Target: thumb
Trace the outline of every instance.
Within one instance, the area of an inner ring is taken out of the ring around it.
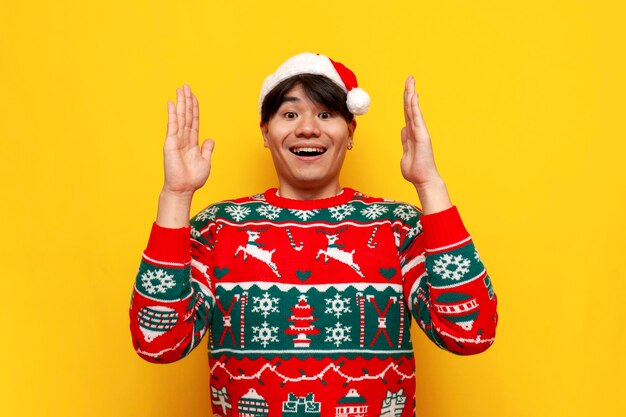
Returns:
[[[406,153],[408,150],[408,142],[406,128],[407,127],[403,127],[401,131],[401,140],[403,152]]]
[[[201,147],[201,153],[202,157],[208,160],[210,160],[215,144],[215,141],[212,139],[206,139],[203,143]]]

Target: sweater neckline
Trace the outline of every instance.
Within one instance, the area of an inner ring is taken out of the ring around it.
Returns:
[[[287,198],[278,195],[278,188],[269,188],[264,194],[266,201],[275,206],[288,209],[307,210],[320,209],[343,205],[352,200],[355,194],[355,190],[350,188],[343,188],[339,194],[328,198],[308,200],[299,200]]]

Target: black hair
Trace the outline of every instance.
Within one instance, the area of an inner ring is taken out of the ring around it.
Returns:
[[[299,74],[286,79],[281,82],[266,95],[263,101],[261,111],[261,121],[266,124],[276,113],[284,101],[286,94],[293,88],[300,85],[307,97],[314,102],[325,107],[330,111],[336,112],[344,118],[348,123],[352,122],[354,115],[348,110],[346,102],[347,93],[333,81],[323,75],[307,74]]]

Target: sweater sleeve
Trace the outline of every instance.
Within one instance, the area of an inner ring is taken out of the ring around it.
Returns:
[[[432,341],[441,348],[460,355],[469,355],[479,353],[487,349],[494,342],[497,319],[496,305],[497,301],[489,276],[459,215],[455,206],[443,211],[427,215],[416,216],[411,224],[404,227],[400,237],[400,258],[403,274],[405,299],[419,326]]]
[[[139,356],[148,361],[158,363],[168,363],[181,359],[192,351],[206,333],[212,318],[214,299],[211,276],[213,272],[212,249],[206,238],[211,235],[207,231],[204,237],[192,227],[173,229],[161,227],[154,222],[147,247],[143,255],[132,294],[130,309],[130,329],[134,347]]]

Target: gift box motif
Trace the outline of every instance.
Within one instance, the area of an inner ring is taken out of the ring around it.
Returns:
[[[287,401],[284,401],[282,407],[282,416],[285,417],[296,416],[317,417],[321,417],[321,402],[314,402],[314,394],[310,393],[305,396],[299,397],[292,393],[289,393]]]
[[[215,387],[211,387],[212,401],[214,409],[214,413],[223,417],[230,417],[231,415],[232,407],[229,394],[228,393],[225,386],[220,389],[216,389]]]
[[[393,393],[388,390],[386,397],[383,401],[381,411],[380,417],[398,417],[402,414],[406,401],[406,396],[403,395],[403,389],[401,389],[397,392]]]

